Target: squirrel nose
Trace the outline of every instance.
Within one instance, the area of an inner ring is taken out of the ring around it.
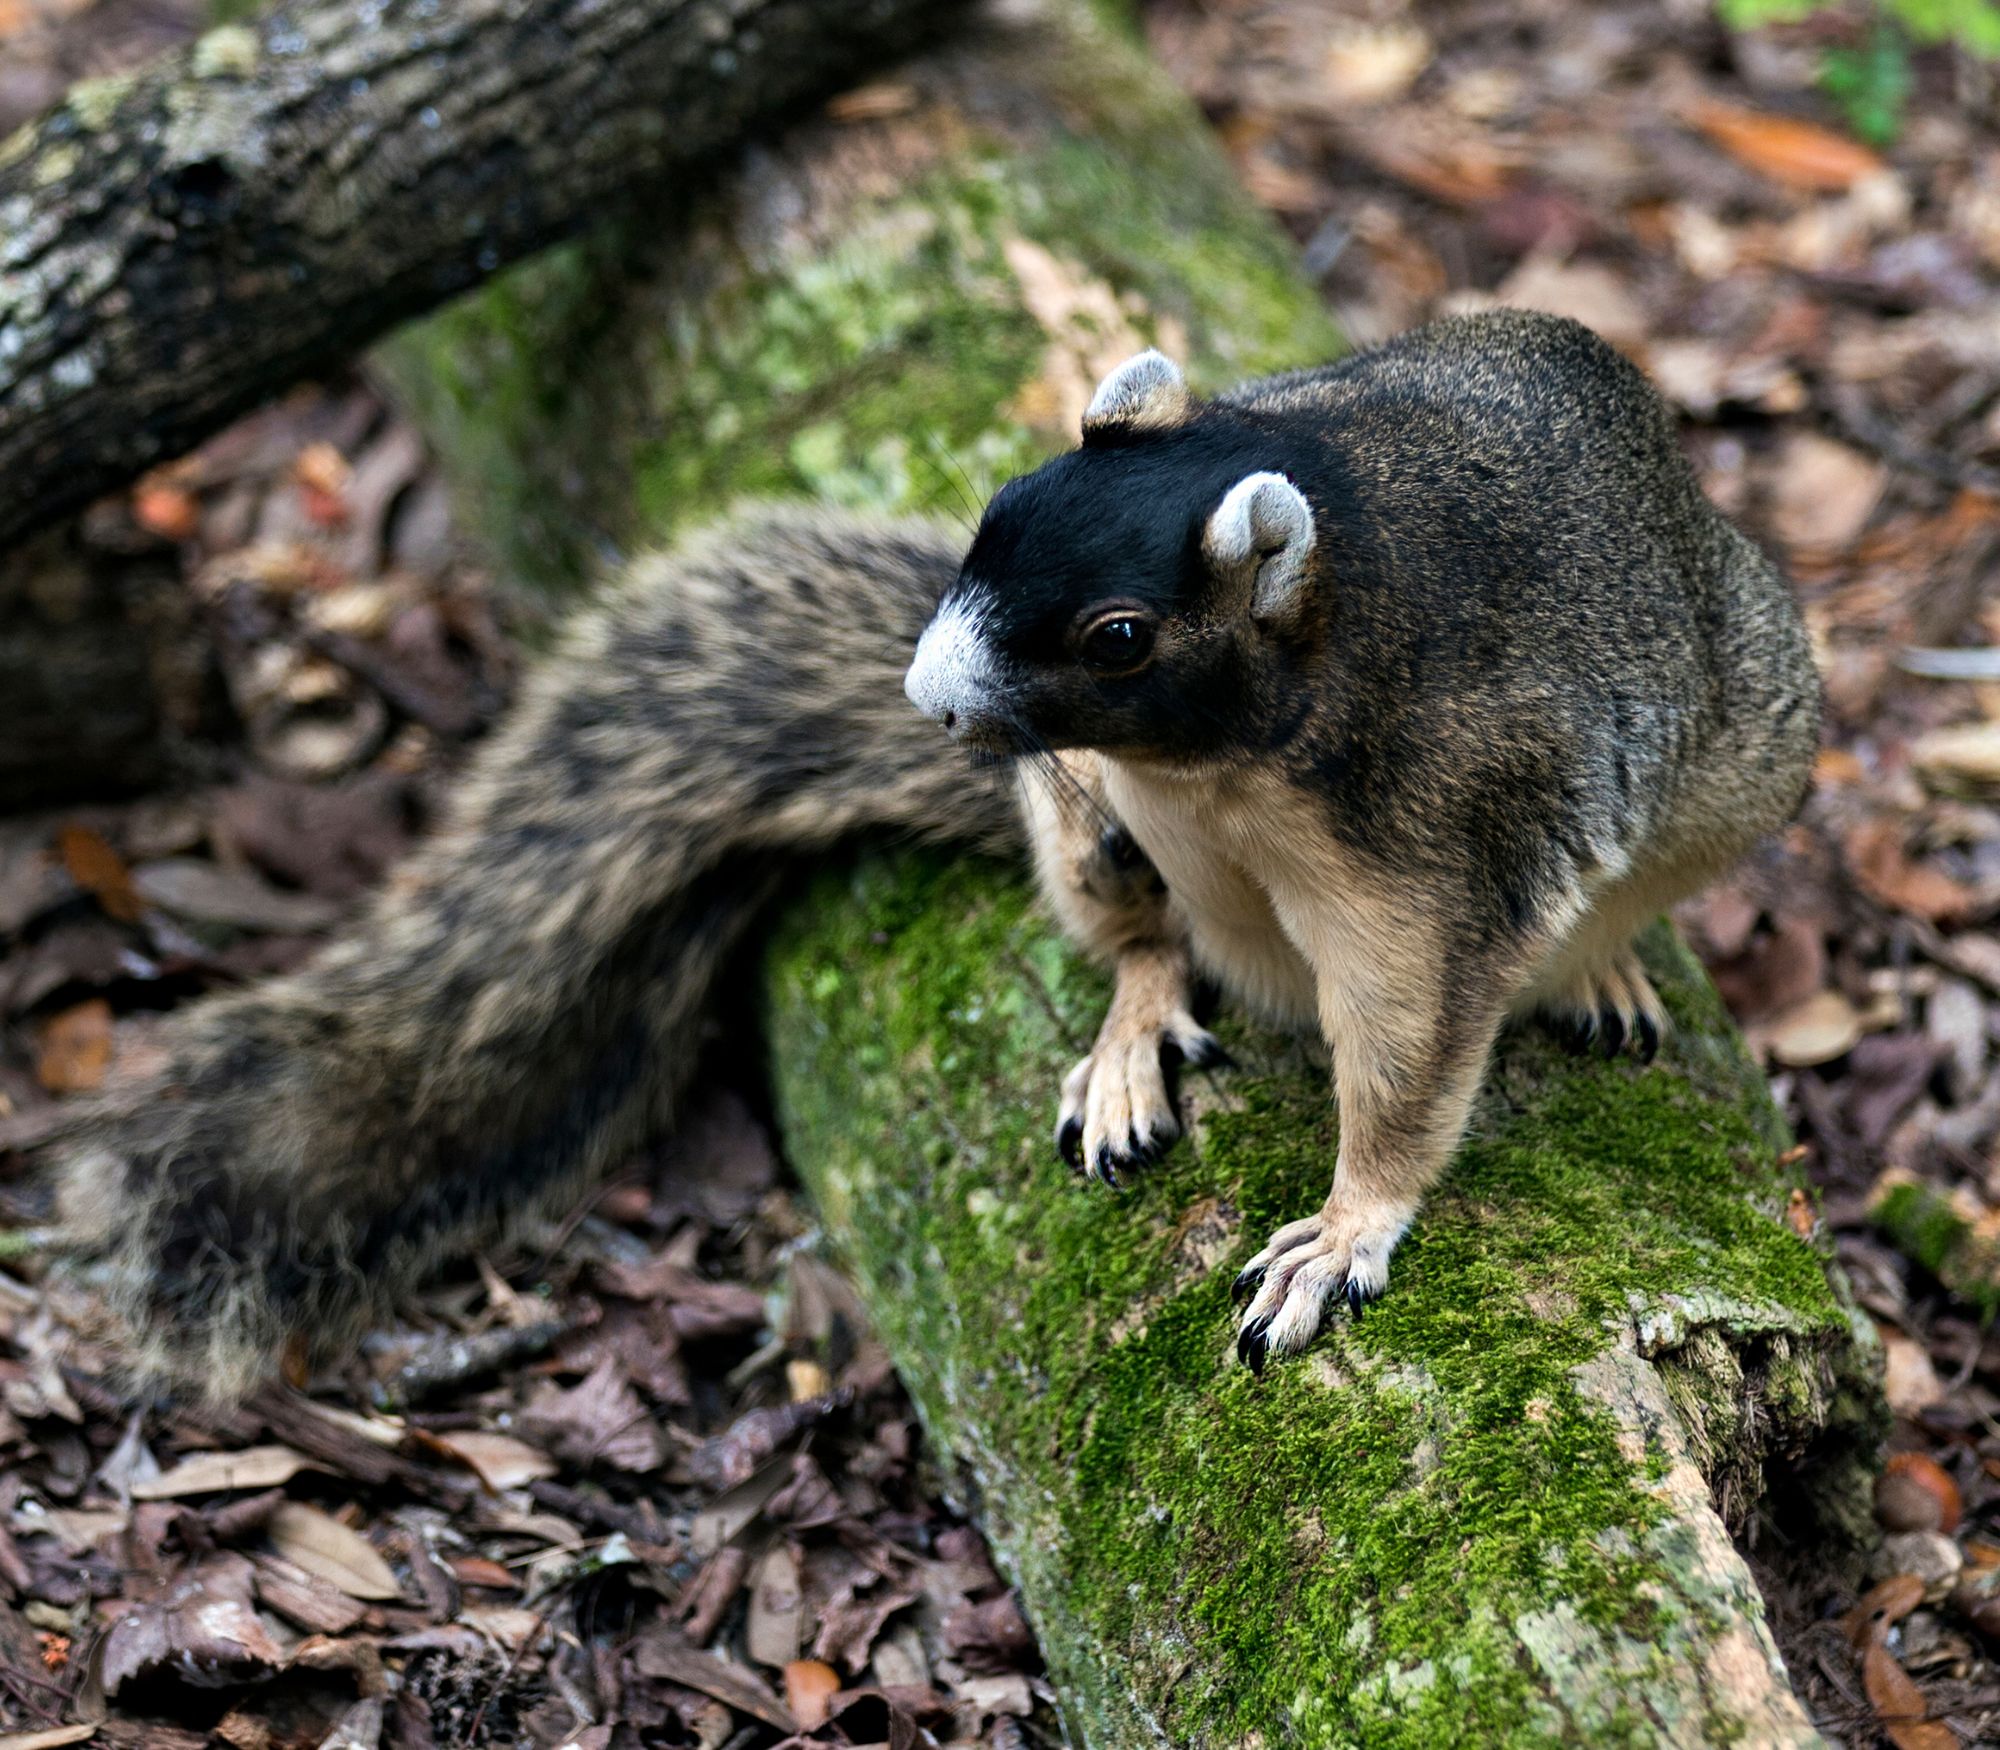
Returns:
[[[995,712],[999,668],[972,613],[956,605],[943,608],[923,633],[905,678],[905,691],[911,702],[948,732],[958,736]]]

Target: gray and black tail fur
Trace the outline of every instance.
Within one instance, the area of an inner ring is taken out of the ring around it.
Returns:
[[[166,1068],[93,1112],[64,1163],[64,1221],[109,1258],[114,1298],[140,1371],[229,1396],[256,1381],[290,1333],[333,1347],[437,1261],[562,1198],[673,1116],[698,1055],[713,982],[793,859],[870,828],[999,845],[1018,831],[1006,784],[976,777],[902,697],[902,668],[961,556],[963,539],[943,526],[763,508],[641,564],[534,675],[507,726],[481,752],[447,827],[399,873],[354,930],[299,974],[192,1006],[165,1026]]]

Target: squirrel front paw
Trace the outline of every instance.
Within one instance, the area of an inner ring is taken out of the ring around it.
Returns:
[[[1073,1170],[1116,1190],[1122,1188],[1119,1174],[1160,1158],[1180,1134],[1181,1122],[1168,1078],[1172,1061],[1205,1068],[1230,1062],[1224,1048],[1184,1008],[1170,1007],[1155,1011],[1114,1004],[1089,1055],[1076,1064],[1063,1081],[1055,1139],[1057,1152]]]
[[[1258,1374],[1268,1359],[1300,1352],[1318,1335],[1328,1316],[1344,1301],[1357,1321],[1366,1303],[1380,1297],[1386,1288],[1389,1257],[1415,1212],[1411,1207],[1385,1202],[1360,1203],[1336,1194],[1318,1215],[1283,1226],[1235,1279],[1231,1299],[1248,1302],[1239,1325],[1238,1357]]]

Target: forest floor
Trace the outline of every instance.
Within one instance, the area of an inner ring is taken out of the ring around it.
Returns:
[[[1215,121],[1249,188],[1294,233],[1346,332],[1367,343],[1442,311],[1517,301],[1581,317],[1646,366],[1676,404],[1708,490],[1783,559],[1800,588],[1827,678],[1830,717],[1814,795],[1791,833],[1681,914],[1796,1125],[1845,1267],[1885,1343],[1895,1428],[1872,1592],[1781,1555],[1783,1635],[1800,1685],[1828,1733],[1915,1750],[2000,1741],[2000,1036],[2000,154],[1992,70],[1945,49],[1895,58],[1859,12],[1732,36],[1699,6],[1480,0],[1424,5],[1155,0],[1144,16],[1155,49]],[[0,1747],[93,1741],[161,1746],[702,1745],[1056,1742],[1032,1639],[977,1534],[943,1501],[908,1408],[744,1093],[722,1092],[669,1159],[649,1155],[532,1247],[488,1259],[424,1295],[340,1370],[273,1390],[231,1416],[123,1407],[59,1332],[90,1317],[16,1239],[0,1276]],[[433,816],[454,765],[504,703],[512,673],[505,603],[458,534],[424,446],[363,379],[305,388],[89,514],[84,536],[101,563],[173,563],[211,622],[230,736],[212,772],[172,793],[0,822],[0,1218],[29,1232],[48,1215],[26,1166],[64,1096],[96,1086],[176,1002],[301,961]],[[0,136],[64,89],[187,35],[193,0],[0,0]],[[1894,136],[1871,148],[1853,130],[1879,127],[1899,70],[1908,79]]]

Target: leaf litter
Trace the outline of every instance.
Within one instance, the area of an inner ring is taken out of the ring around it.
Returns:
[[[1154,49],[1208,112],[1249,187],[1292,232],[1338,319],[1363,343],[1449,310],[1519,302],[1576,314],[1648,368],[1678,409],[1707,490],[1784,561],[1798,584],[1828,684],[1828,741],[1800,824],[1680,914],[1804,1143],[1816,1193],[1788,1218],[1830,1231],[1883,1347],[1894,1423],[1873,1576],[1820,1571],[1772,1525],[1756,1550],[1792,1669],[1825,1731],[1914,1750],[2000,1739],[2000,949],[2000,197],[2000,134],[1976,98],[1993,74],[1948,45],[1910,48],[1901,134],[1860,138],[1825,68],[1860,66],[1878,19],[1845,3],[1740,32],[1684,8],[1152,0],[1142,16]],[[937,1496],[908,1404],[791,1195],[763,1124],[729,1093],[547,1238],[429,1290],[344,1370],[212,1421],[162,1405],[133,1420],[104,1386],[87,1344],[63,1362],[31,1245],[0,1280],[0,1729],[23,1744],[77,1742],[79,1708],[100,1743],[249,1745],[1053,1743],[1033,1636],[978,1538]],[[432,819],[454,762],[505,700],[508,607],[465,562],[420,439],[361,381],[287,397],[85,519],[105,555],[173,565],[205,612],[236,735],[206,788],[0,822],[0,1144],[2,1212],[27,1236],[47,1217],[20,1167],[75,1092],[144,1059],[150,1017],[186,996],[299,963]],[[105,0],[0,3],[0,122],[195,27],[198,8]]]

